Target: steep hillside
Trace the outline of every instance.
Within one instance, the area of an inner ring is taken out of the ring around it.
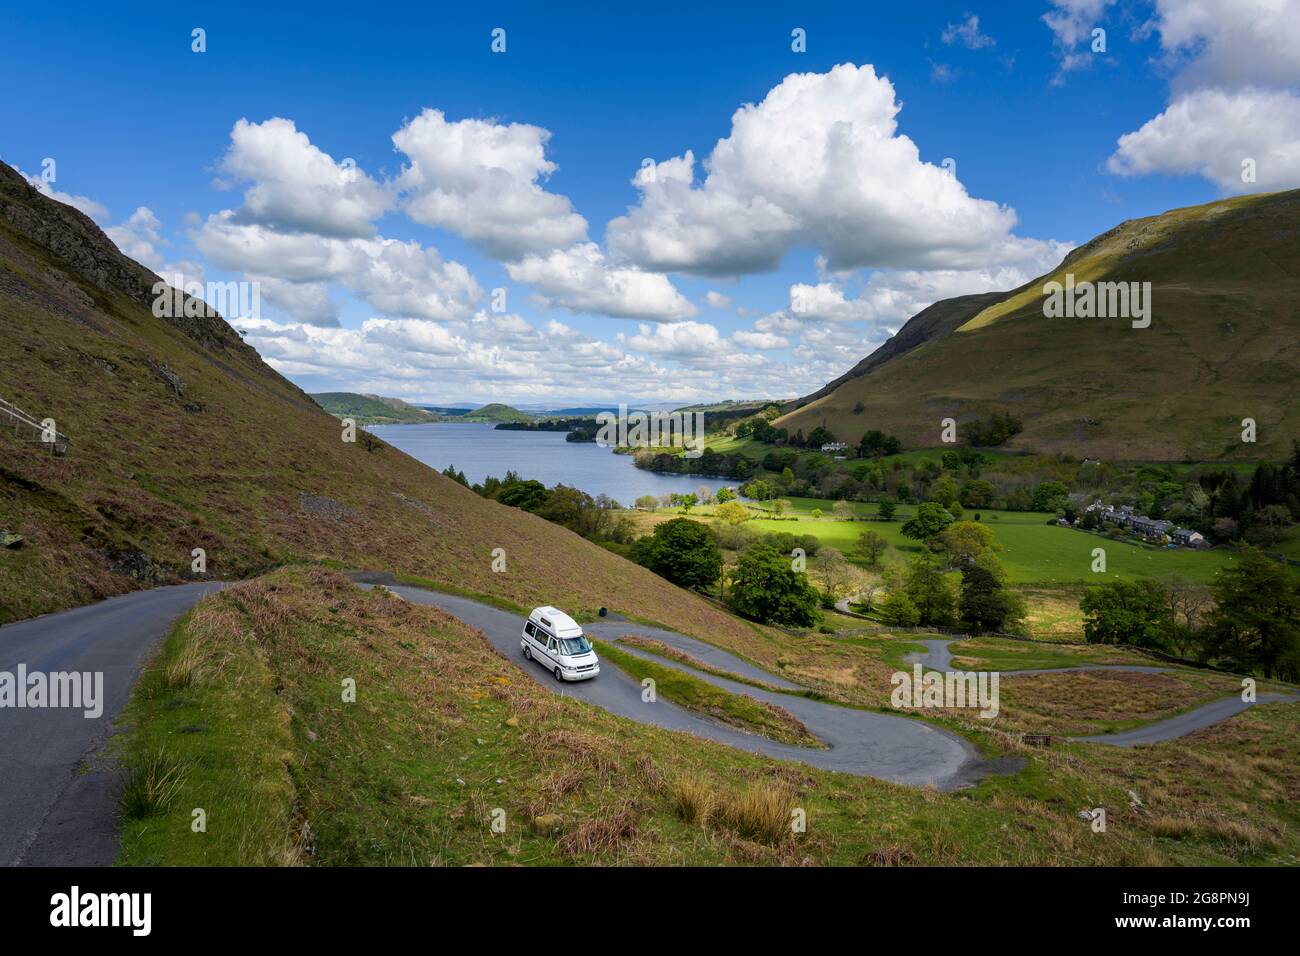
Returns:
[[[0,549],[0,624],[177,578],[190,572],[193,548],[205,549],[208,574],[234,579],[290,560],[315,559],[410,574],[528,605],[554,603],[576,613],[608,606],[719,640],[754,641],[756,631],[651,573],[541,518],[488,501],[383,443],[345,443],[339,422],[271,368],[219,317],[160,320],[150,312],[155,275],[123,256],[87,217],[69,207],[40,196],[7,166],[0,166],[0,396],[40,419],[51,417],[72,442],[64,458],[0,426],[0,528],[24,536],[23,547]],[[505,551],[506,572],[490,570],[495,548]]]
[[[443,420],[441,416],[417,407],[395,398],[346,392],[312,393],[311,398],[330,414],[340,418],[351,418],[359,424],[429,423]]]
[[[793,431],[824,425],[843,440],[855,441],[870,427],[896,434],[909,446],[938,446],[941,418],[967,419],[1006,409],[1024,421],[1024,431],[1005,447],[1011,450],[1061,451],[1113,459],[1250,459],[1286,456],[1291,440],[1300,435],[1300,408],[1293,398],[1300,375],[1300,191],[1230,199],[1127,222],[1071,252],[1053,272],[1006,294],[947,299],[918,314],[894,337],[850,372],[808,397],[776,423]],[[1045,317],[1043,287],[1049,280],[1064,283],[1067,272],[1078,282],[1151,282],[1151,325],[1137,329],[1125,318]],[[1253,446],[1240,442],[1242,418],[1256,420],[1259,440]]]

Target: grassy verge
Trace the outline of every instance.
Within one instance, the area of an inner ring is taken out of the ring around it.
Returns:
[[[783,688],[720,668],[707,663],[686,652],[658,640],[635,635],[624,635],[619,638],[620,643],[636,647],[659,656],[684,664],[696,670],[752,686],[780,693]]]
[[[982,744],[1028,758],[1027,770],[948,795],[778,761],[612,716],[529,679],[474,632],[440,611],[355,588],[326,570],[291,567],[207,598],[177,627],[133,693],[120,746],[138,800],[122,825],[122,863],[163,865],[602,864],[1040,865],[1285,864],[1300,857],[1300,741],[1295,733],[1300,705],[1263,705],[1183,740],[1133,750],[1083,744],[1037,751],[987,727],[977,733]],[[1108,808],[1108,832],[1095,835],[1076,813],[1099,805]],[[356,680],[356,702],[342,701],[343,678]],[[780,825],[801,809],[806,831]],[[205,809],[206,832],[194,831],[194,809]]]
[[[639,682],[648,678],[655,681],[656,693],[690,711],[744,731],[761,735],[782,743],[821,748],[826,746],[788,711],[742,694],[734,694],[687,673],[629,653],[608,642],[594,641],[602,662],[613,663]]]

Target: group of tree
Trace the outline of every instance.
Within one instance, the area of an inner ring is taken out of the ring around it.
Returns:
[[[895,626],[960,627],[973,633],[1008,632],[1018,630],[1026,614],[1025,602],[1007,584],[1005,572],[990,551],[985,551],[954,575],[950,562],[940,553],[924,553],[913,557],[905,568],[891,567],[886,574],[887,595],[877,609],[882,621]]]
[[[511,469],[504,478],[489,476],[471,488],[482,496],[537,515],[594,541],[628,545],[635,538],[636,530],[630,518],[616,514],[620,503],[604,495],[592,496],[576,488],[560,484],[548,489],[541,481],[523,478]],[[457,472],[453,465],[443,473],[468,486],[463,472]]]
[[[958,436],[966,444],[977,447],[995,447],[1003,444],[1023,430],[1023,423],[1008,411],[995,411],[986,418],[977,418],[958,424]]]
[[[1237,562],[1220,573],[1208,590],[1184,581],[1161,582],[1148,579],[1109,582],[1090,588],[1081,601],[1086,639],[1091,643],[1128,645],[1161,651],[1240,672],[1291,681],[1300,679],[1300,575],[1248,545]]]

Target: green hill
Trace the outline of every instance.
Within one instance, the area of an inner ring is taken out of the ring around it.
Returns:
[[[440,416],[409,404],[400,399],[346,392],[311,393],[311,398],[332,415],[339,418],[351,418],[361,425],[387,424],[426,423],[444,420]]]
[[[960,422],[1005,409],[1023,421],[1024,430],[1004,447],[1112,459],[1190,460],[1283,458],[1300,432],[1300,405],[1293,400],[1300,375],[1300,190],[1230,199],[1124,223],[1071,252],[1054,271],[1011,292],[960,297],[939,302],[912,318],[896,335],[845,375],[799,402],[775,424],[806,433],[823,424],[840,440],[854,441],[872,427],[896,434],[910,447],[939,446],[941,419],[951,417]],[[1043,286],[1048,281],[1064,282],[1067,272],[1078,282],[1151,282],[1151,326],[1137,329],[1125,318],[1069,318],[1045,316]],[[1243,418],[1257,422],[1257,444],[1241,442]]]
[[[459,419],[463,421],[484,422],[527,422],[534,421],[536,417],[511,406],[499,403],[489,403],[467,413]]]

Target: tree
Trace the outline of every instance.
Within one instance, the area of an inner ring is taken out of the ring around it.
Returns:
[[[980,523],[965,521],[957,521],[944,528],[931,542],[931,547],[945,555],[950,566],[959,568],[972,566],[979,556],[995,549],[993,530]]]
[[[930,494],[931,500],[937,502],[947,509],[959,499],[959,488],[956,482],[952,477],[945,475],[933,484]]]
[[[820,583],[823,596],[822,606],[834,607],[835,599],[853,582],[854,570],[839,552],[831,548],[823,548],[817,559],[813,571]]]
[[[995,562],[990,559],[975,563],[963,569],[959,600],[959,616],[962,624],[976,634],[992,631],[1004,631],[1012,629],[1023,620],[1025,611],[1024,602],[1005,586],[1005,576]]]
[[[1034,490],[1032,500],[1032,510],[1044,512],[1054,512],[1063,508],[1068,498],[1068,487],[1061,482],[1057,481],[1048,481],[1039,484]]]
[[[722,555],[713,536],[704,524],[687,518],[676,518],[656,526],[652,535],[641,538],[633,545],[632,555],[634,560],[672,582],[686,588],[706,589],[718,581],[722,571]]]
[[[974,479],[966,483],[962,489],[960,501],[967,508],[987,508],[993,505],[997,493],[995,487],[991,482],[981,479]]]
[[[901,590],[892,590],[879,605],[879,614],[882,620],[887,624],[898,627],[914,627],[920,622],[920,612],[906,592]]]
[[[957,597],[942,562],[929,555],[924,554],[913,558],[910,564],[904,588],[919,612],[921,624],[940,626],[952,624],[956,617]]]
[[[549,492],[540,481],[530,479],[526,480],[515,477],[512,481],[509,475],[506,481],[501,485],[496,497],[500,503],[536,513],[544,507],[549,497]]]
[[[711,489],[706,485],[702,485],[697,488],[695,494],[697,499],[700,504],[708,505],[714,502],[715,498]]]
[[[1190,658],[1200,648],[1202,639],[1201,632],[1207,612],[1211,606],[1211,596],[1208,588],[1181,577],[1174,576],[1165,581],[1165,605],[1167,637],[1171,648],[1179,657]]]
[[[894,501],[890,499],[884,499],[879,503],[878,510],[878,515],[881,520],[886,521],[892,520],[896,511],[896,505]]]
[[[720,520],[729,525],[739,525],[749,519],[749,513],[747,508],[737,501],[730,500],[718,505],[715,513]]]
[[[647,511],[654,511],[658,505],[658,500],[655,496],[647,494],[639,497],[635,500],[634,504],[637,509]]]
[[[733,488],[725,486],[718,489],[715,495],[716,501],[720,504],[728,502],[735,501],[737,497],[737,493]]]
[[[1261,672],[1266,677],[1293,681],[1300,677],[1300,576],[1253,548],[1247,547],[1235,565],[1221,572],[1212,589],[1216,607],[1209,617],[1205,645],[1210,658],[1247,672]]]
[[[842,520],[852,518],[855,514],[855,509],[852,503],[846,500],[841,499],[834,502],[832,508],[832,512],[835,517]]]
[[[777,498],[770,502],[772,514],[779,517],[784,514],[791,506],[791,502],[786,499]]]
[[[610,509],[601,506],[591,496],[580,490],[558,483],[552,490],[546,502],[536,512],[547,520],[568,528],[585,537],[596,539],[610,523]]]
[[[1136,581],[1120,580],[1090,587],[1079,604],[1085,615],[1084,634],[1088,643],[1103,644],[1129,645],[1160,650],[1168,645],[1164,611],[1165,597],[1163,586],[1156,582],[1143,579]]]
[[[953,521],[952,517],[940,504],[933,502],[924,502],[918,506],[915,516],[903,524],[901,531],[904,536],[917,540],[926,540],[938,534]]]
[[[818,426],[809,434],[808,441],[809,446],[820,449],[822,445],[835,442],[835,436],[828,429],[823,426]]]
[[[812,626],[818,619],[818,595],[804,574],[794,571],[789,557],[767,544],[758,543],[742,554],[735,569],[730,573],[727,599],[730,606],[740,614],[756,621],[798,627]]]
[[[868,567],[875,568],[879,566],[881,558],[887,549],[888,545],[887,539],[882,535],[872,530],[866,530],[860,534],[854,548],[854,555],[864,561]]]

